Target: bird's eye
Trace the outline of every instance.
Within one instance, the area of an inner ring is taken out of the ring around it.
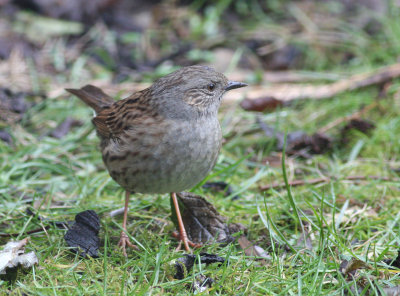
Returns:
[[[215,84],[213,83],[211,83],[207,85],[207,89],[210,91],[213,91],[215,88]]]

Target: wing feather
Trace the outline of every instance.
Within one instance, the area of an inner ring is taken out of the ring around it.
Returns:
[[[117,137],[127,129],[132,127],[134,120],[143,116],[151,111],[149,106],[141,104],[140,102],[144,91],[139,91],[124,99],[118,101],[109,106],[98,113],[96,117],[94,117],[92,121],[100,135],[106,138],[113,138]]]

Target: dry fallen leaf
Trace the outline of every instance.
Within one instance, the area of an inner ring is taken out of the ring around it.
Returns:
[[[286,141],[286,148],[285,150],[288,155],[297,155],[306,158],[311,158],[311,154],[322,154],[331,148],[333,140],[325,134],[316,133],[309,135],[302,131],[295,131],[287,134]],[[285,141],[285,134],[269,126],[259,117],[256,118],[257,122],[261,129],[264,133],[266,137],[276,139],[276,150],[282,151],[284,147]]]
[[[177,195],[179,199],[181,213],[188,237],[191,242],[198,244],[203,244],[213,242],[230,242],[234,240],[231,235],[237,231],[234,227],[229,227],[226,223],[226,218],[220,215],[212,205],[201,196],[186,192],[182,192]],[[174,221],[175,225],[176,221]]]
[[[217,181],[219,182],[206,182],[202,187],[202,188],[212,190],[210,191],[217,192],[223,192],[225,197],[230,196],[233,192],[233,190],[231,186],[227,183],[222,181]],[[236,195],[232,197],[232,200],[236,200],[240,198],[240,196],[238,195]]]
[[[11,90],[16,92],[25,91],[32,91],[31,78],[28,63],[19,49],[13,49],[10,54],[9,58],[6,60],[0,60],[0,85],[7,85]]]
[[[30,106],[25,99],[26,94],[22,92],[13,93],[10,89],[6,88],[0,88],[0,122],[4,122],[6,124],[11,124],[17,122],[21,120],[24,114]]]
[[[101,12],[105,10],[112,11],[114,4],[119,1],[114,1],[98,0],[94,1],[84,2],[77,0],[64,1],[50,0],[34,0],[27,2],[24,1],[14,2],[23,9],[32,10],[32,8],[41,14],[56,19],[64,19],[78,21],[87,23],[93,21],[101,16]],[[32,15],[35,17],[42,17],[38,15]]]
[[[0,140],[10,145],[12,144],[12,138],[10,134],[6,131],[4,130],[0,130]]]
[[[11,241],[6,244],[3,249],[0,253],[0,275],[7,275],[12,273],[15,274],[19,267],[28,268],[34,265],[34,264],[38,264],[38,259],[36,255],[33,251],[25,254],[24,248],[30,238],[26,238],[19,241]]]
[[[369,264],[361,260],[354,258],[353,257],[350,261],[344,260],[342,262],[340,266],[340,271],[341,271],[343,275],[353,277],[355,273],[358,269],[373,269]]]
[[[345,144],[349,142],[350,140],[349,134],[350,130],[356,130],[362,133],[367,134],[373,129],[375,128],[375,124],[372,122],[367,120],[359,119],[361,118],[357,118],[349,121],[341,130],[341,143]]]
[[[360,274],[359,269],[366,269],[373,270],[374,268],[369,264],[363,261],[356,258],[351,258],[351,261],[343,260],[340,265],[339,270],[343,275],[343,276],[350,285],[346,288],[351,292],[356,295],[360,295],[367,286],[372,282],[376,280],[376,276],[365,274]],[[369,295],[368,293],[365,295]]]
[[[307,222],[303,222],[304,226],[303,227],[304,232],[302,232],[302,233],[298,239],[297,242],[296,246],[299,247],[301,247],[310,251],[314,250],[313,249],[312,241],[313,236],[312,233],[311,224]]]
[[[252,243],[244,236],[240,236],[238,240],[238,242],[240,246],[244,251],[246,255],[247,256],[251,256],[262,257],[266,259],[269,259],[270,257],[266,251],[262,248]]]
[[[284,106],[284,102],[276,99],[274,97],[266,96],[267,97],[263,97],[252,99],[244,99],[240,104],[240,105],[244,110],[249,111],[263,112],[268,111],[272,111],[280,107]]]
[[[74,119],[70,117],[67,117],[64,121],[59,124],[50,134],[50,136],[55,138],[60,139],[64,137],[64,136],[68,134],[72,127],[79,126],[83,125],[82,124],[82,122],[78,120]]]

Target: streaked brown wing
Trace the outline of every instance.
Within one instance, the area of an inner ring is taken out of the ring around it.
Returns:
[[[116,137],[124,131],[132,126],[135,120],[149,113],[151,108],[145,104],[141,103],[141,99],[144,95],[144,91],[137,92],[126,98],[116,102],[107,108],[98,113],[96,117],[94,117],[92,121],[100,135],[107,138]]]

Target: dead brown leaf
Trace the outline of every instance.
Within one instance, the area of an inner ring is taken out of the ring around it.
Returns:
[[[0,130],[0,140],[10,145],[11,145],[13,141],[12,142],[12,138],[11,136],[8,132],[4,130]]]
[[[6,86],[12,90],[10,91],[28,91],[26,92],[32,91],[31,78],[28,65],[22,54],[20,50],[16,49],[13,49],[10,54],[8,59],[0,61],[0,85]]]
[[[63,121],[50,133],[50,137],[51,136],[55,138],[60,139],[67,135],[72,127],[81,126],[82,124],[82,122],[78,120],[68,117]]]
[[[240,105],[244,110],[249,111],[255,111],[259,112],[272,111],[284,105],[284,101],[278,100],[273,97],[265,96],[267,97],[262,97],[254,99],[244,99],[240,104]]]
[[[304,225],[303,230],[303,231],[297,242],[297,247],[301,247],[307,250],[312,251],[313,249],[312,240],[311,235],[312,237],[311,230],[311,224],[307,222],[303,222]]]
[[[354,258],[353,257],[350,261],[344,260],[342,262],[340,266],[340,270],[344,276],[345,275],[347,277],[353,277],[358,269],[374,269],[369,264],[361,260]]]
[[[375,124],[373,122],[366,120],[358,118],[357,119],[353,119],[351,120],[342,128],[341,133],[341,142],[343,143],[347,143],[350,141],[349,136],[349,132],[352,130],[356,130],[361,132],[362,133],[366,134],[370,132],[371,130],[375,128]]]
[[[246,237],[246,236],[243,235],[239,237],[238,242],[240,246],[243,250],[246,256],[257,257],[265,259],[270,259],[270,257],[266,251],[262,248],[261,247],[250,242]]]
[[[182,217],[189,240],[197,244],[204,244],[214,242],[228,243],[235,239],[230,235],[238,231],[238,224],[233,224],[234,227],[229,227],[226,223],[226,218],[220,215],[210,202],[207,201],[201,196],[186,192],[182,192],[177,194],[179,201]],[[175,224],[177,225],[175,219],[173,219]]]
[[[359,272],[360,269],[366,269],[373,270],[373,267],[367,263],[361,260],[353,258],[349,261],[347,260],[343,260],[340,265],[339,269],[342,274],[347,281],[352,283],[349,288],[352,293],[359,295],[372,279],[372,281],[376,278],[371,275],[361,275]]]
[[[311,154],[322,154],[331,148],[332,143],[332,139],[325,134],[316,133],[308,136],[305,132],[301,131],[293,131],[295,132],[288,133],[286,139],[286,148],[285,150],[288,155],[297,155],[306,158],[312,158]],[[257,117],[257,122],[261,129],[268,138],[276,139],[276,149],[281,151],[284,147],[285,141],[285,136],[283,132],[277,131],[262,121],[260,117]]]
[[[23,9],[33,10],[47,16],[54,18],[62,18],[77,21],[81,21],[87,23],[92,22],[100,16],[102,11],[111,10],[113,5],[120,1],[96,0],[92,1],[84,2],[77,0],[62,1],[52,0],[34,0],[30,1],[13,1]]]
[[[11,124],[17,122],[21,120],[25,112],[29,107],[29,105],[25,99],[26,94],[21,92],[15,93],[10,90],[11,89],[5,88],[0,88],[0,122],[4,122],[7,124]]]
[[[329,130],[344,122],[348,122],[354,120],[360,120],[360,117],[364,114],[378,106],[378,103],[379,102],[375,101],[370,104],[364,107],[360,110],[348,116],[338,118],[327,125],[323,127],[318,130],[319,133],[325,133]]]

